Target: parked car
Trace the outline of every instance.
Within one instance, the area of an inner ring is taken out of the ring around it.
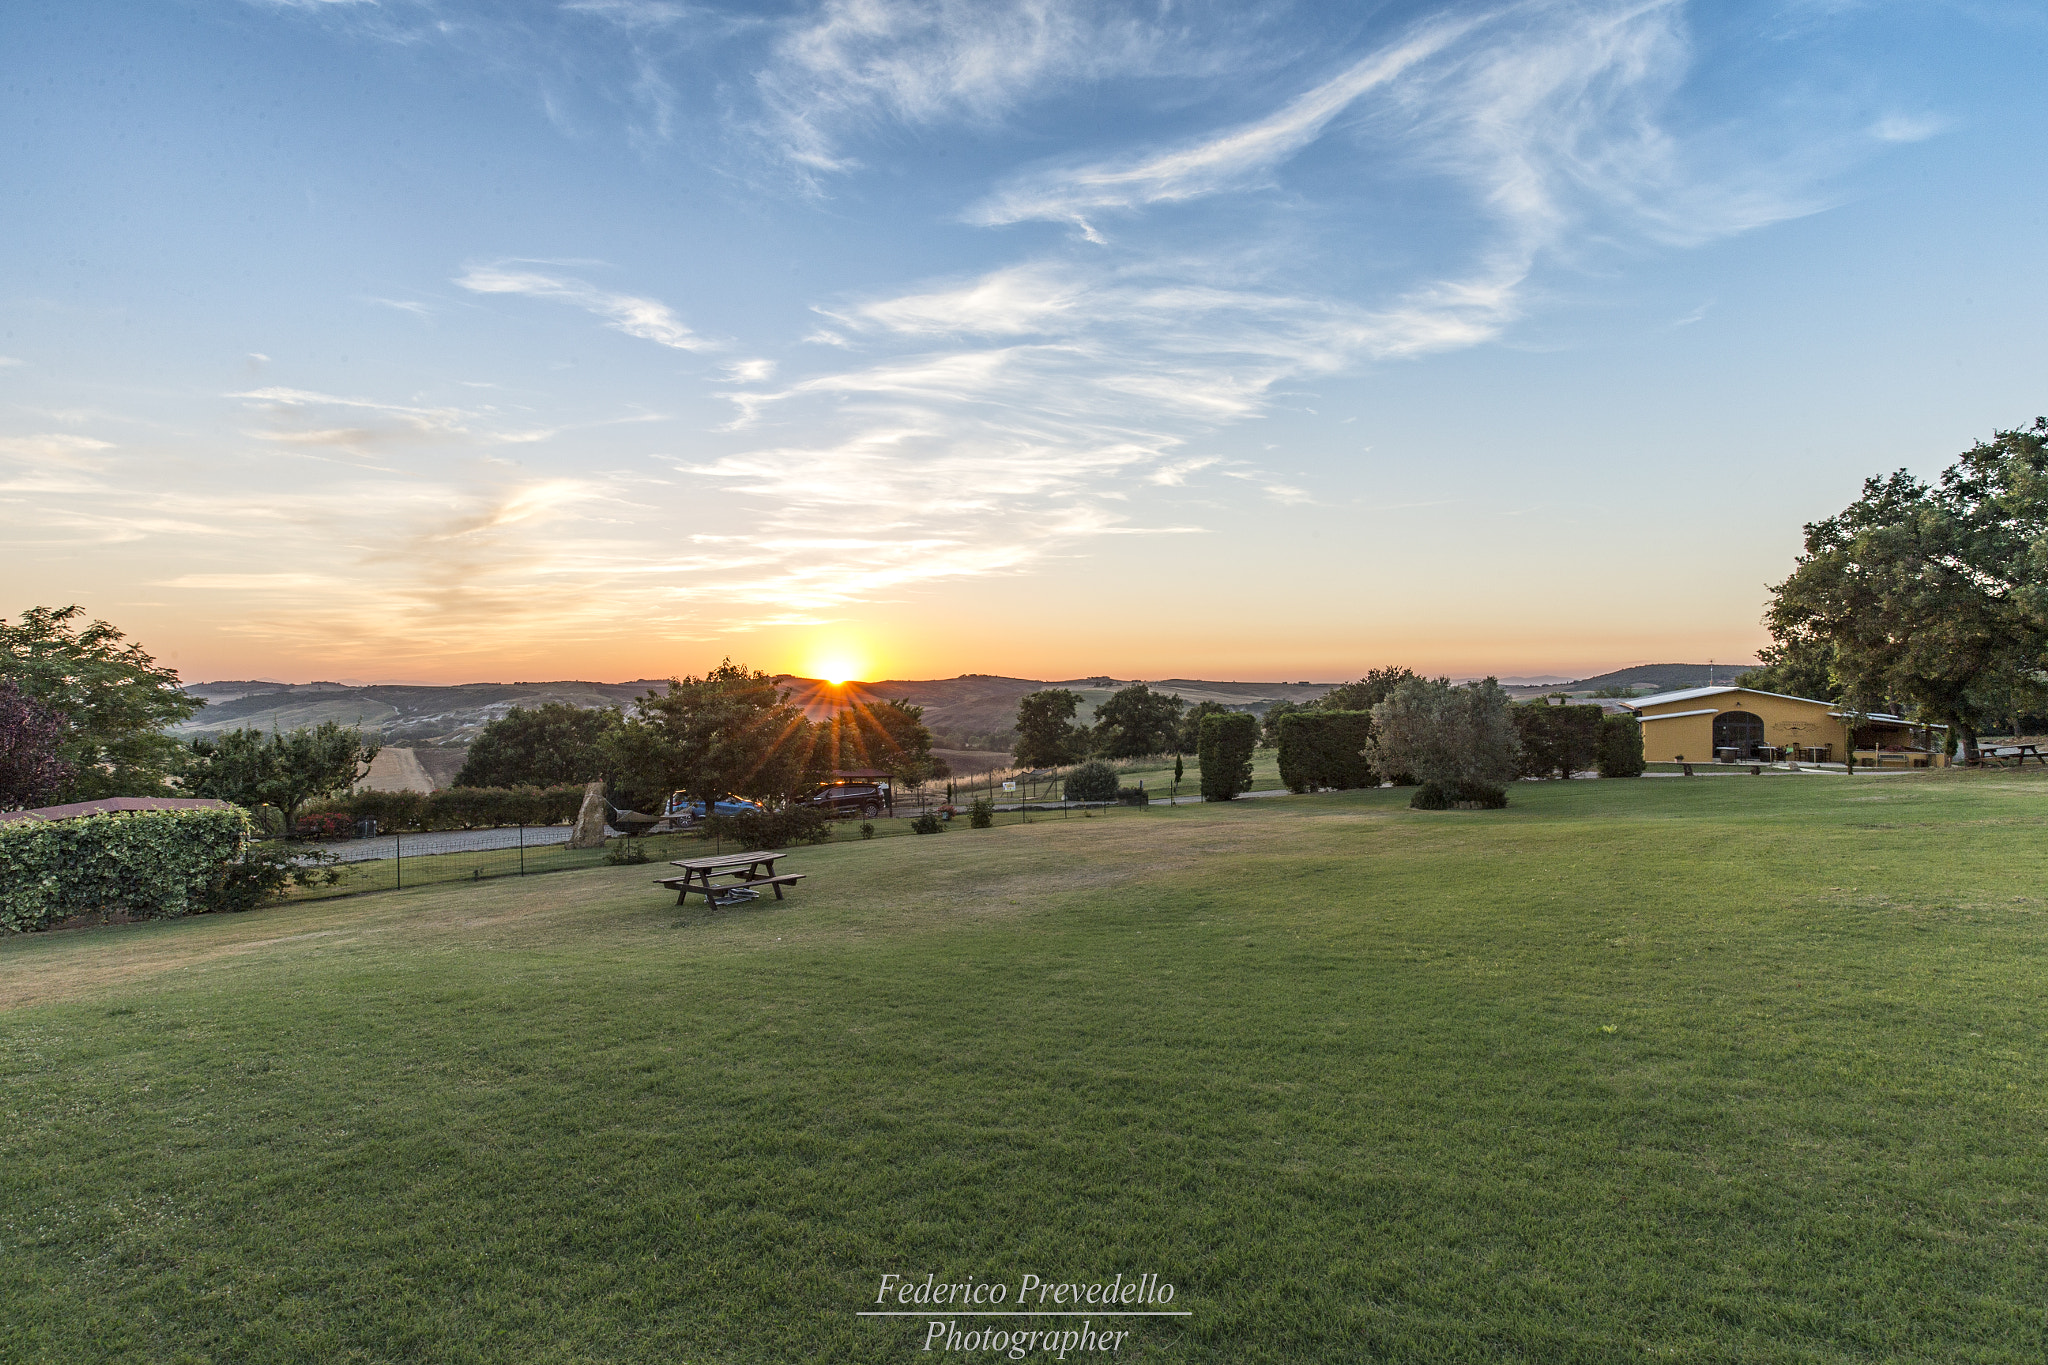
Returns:
[[[706,812],[703,801],[690,799],[686,792],[678,791],[671,795],[664,814],[673,818],[703,818]],[[747,812],[760,812],[764,809],[759,803],[731,796],[714,801],[712,808],[713,813],[721,815],[734,815]]]
[[[834,815],[851,815],[857,813],[864,819],[872,819],[880,815],[888,804],[888,792],[879,785],[869,782],[846,782],[825,785],[804,800],[806,805],[825,810]]]

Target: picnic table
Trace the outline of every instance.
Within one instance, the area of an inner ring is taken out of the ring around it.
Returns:
[[[1980,751],[1980,763],[1986,759],[1995,760],[2002,766],[2009,758],[2016,767],[2023,767],[2029,757],[2048,767],[2048,755],[2044,755],[2036,743],[1984,746]]]
[[[803,878],[804,874],[776,873],[775,864],[783,855],[781,851],[757,850],[719,856],[672,860],[671,865],[683,869],[681,874],[656,879],[658,884],[678,892],[677,905],[684,905],[690,892],[702,892],[708,904],[717,904],[720,897],[735,890],[773,886],[777,900],[783,899],[783,887]]]

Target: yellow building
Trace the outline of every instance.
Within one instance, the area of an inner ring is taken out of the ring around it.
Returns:
[[[1870,714],[1861,718],[1852,737],[1848,718],[1831,703],[1729,686],[1695,688],[1632,699],[1626,703],[1642,722],[1645,757],[1650,762],[1761,762],[1796,756],[1803,761],[1841,763],[1852,748],[1859,766],[1929,767],[1946,765],[1946,727],[1914,724],[1892,714]]]

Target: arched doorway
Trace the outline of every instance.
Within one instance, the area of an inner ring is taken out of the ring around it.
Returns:
[[[1734,750],[1733,757],[1740,762],[1754,759],[1756,748],[1765,741],[1765,723],[1755,714],[1739,710],[1720,713],[1714,718],[1712,730],[1712,742],[1717,760],[1730,757],[1729,750]]]

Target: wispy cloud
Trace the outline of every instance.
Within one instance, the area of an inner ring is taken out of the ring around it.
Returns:
[[[1915,143],[1933,138],[1949,128],[1948,121],[1939,117],[1892,114],[1878,120],[1870,129],[1871,136],[1881,142],[1894,143]]]
[[[564,301],[606,319],[611,327],[626,334],[679,350],[702,351],[718,349],[718,344],[701,337],[679,319],[669,306],[653,299],[602,290],[581,280],[502,265],[474,266],[453,281],[458,286],[479,294],[508,294]]]

